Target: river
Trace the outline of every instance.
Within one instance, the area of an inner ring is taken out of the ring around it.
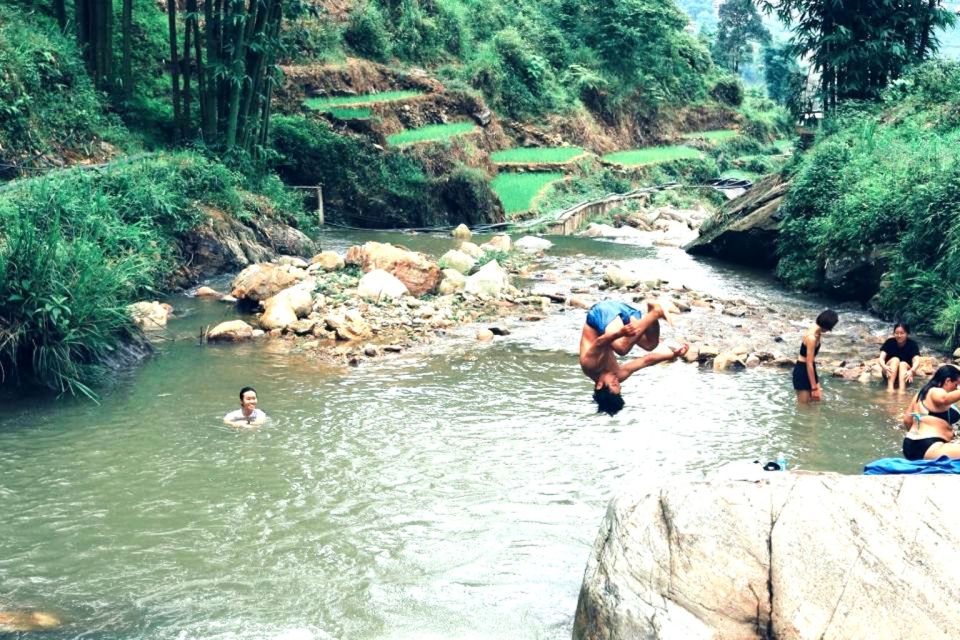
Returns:
[[[630,484],[702,472],[729,461],[773,458],[783,451],[793,468],[859,473],[868,460],[899,453],[900,437],[894,423],[905,398],[855,383],[828,380],[823,405],[798,410],[786,370],[766,368],[723,374],[678,362],[641,371],[623,385],[627,406],[615,419],[596,415],[575,354],[584,312],[572,309],[536,323],[515,323],[512,334],[491,343],[477,343],[469,329],[396,356],[342,368],[267,341],[231,346],[198,346],[199,327],[235,315],[221,303],[176,296],[171,301],[178,312],[155,356],[103,393],[100,404],[74,399],[8,398],[0,413],[0,607],[35,608],[61,615],[65,625],[42,638],[150,639],[468,639],[569,638],[583,569],[609,498]],[[765,275],[692,258],[678,251],[583,239],[555,238],[554,266],[578,254],[603,261],[629,261],[653,275],[703,290],[760,300],[796,315],[798,330],[824,303],[784,292]],[[237,391],[251,383],[271,420],[260,429],[237,430],[221,425],[220,416],[237,406]],[[341,250],[361,239],[393,240],[438,256],[453,244],[450,238],[330,232],[323,247]],[[886,325],[846,308],[837,334],[863,328],[880,335]]]

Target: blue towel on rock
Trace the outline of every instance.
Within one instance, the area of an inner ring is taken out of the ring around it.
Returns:
[[[911,474],[960,474],[960,460],[954,460],[944,455],[934,460],[923,460],[911,461],[901,458],[884,458],[867,464],[864,468],[864,475]]]

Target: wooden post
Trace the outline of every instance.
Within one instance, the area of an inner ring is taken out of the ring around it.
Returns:
[[[324,226],[325,222],[324,207],[323,202],[322,185],[316,185],[317,199],[317,204],[318,226]]]

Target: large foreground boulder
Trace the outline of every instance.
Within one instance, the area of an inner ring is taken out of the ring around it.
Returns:
[[[386,243],[368,242],[363,245],[350,247],[345,258],[346,264],[359,265],[365,272],[381,269],[392,274],[406,286],[412,296],[419,297],[435,291],[441,277],[440,267],[427,255],[411,251]]]
[[[700,236],[684,247],[688,253],[714,256],[733,262],[755,266],[770,268],[776,265],[776,242],[781,221],[779,210],[790,184],[780,176],[775,174],[762,179],[744,194],[730,202],[714,216],[704,221],[700,228]]]
[[[610,504],[587,566],[576,612],[574,640],[683,639],[821,639],[958,637],[953,607],[960,597],[960,584],[953,573],[960,551],[955,541],[960,532],[960,514],[944,496],[952,495],[957,480],[949,476],[855,476],[770,472],[755,480],[676,481],[616,498]]]
[[[475,295],[479,295],[495,298],[500,296],[509,284],[509,274],[499,264],[496,260],[491,260],[482,267],[474,274],[466,278],[465,287],[465,292]]]

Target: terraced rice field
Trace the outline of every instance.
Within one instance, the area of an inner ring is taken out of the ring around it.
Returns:
[[[586,153],[585,149],[578,147],[523,147],[498,151],[491,154],[491,159],[494,163],[503,164],[521,164],[548,163],[563,164]]]
[[[681,159],[694,159],[702,157],[701,152],[694,148],[682,145],[652,147],[622,151],[608,154],[603,157],[606,161],[621,165],[634,166],[658,163]]]
[[[324,111],[341,120],[363,120],[370,119],[373,115],[372,109],[365,107],[332,107]]]
[[[321,111],[327,111],[334,107],[365,105],[402,100],[426,94],[422,91],[408,90],[394,91],[352,96],[315,97],[307,99],[304,103],[308,108]]]
[[[444,140],[478,130],[475,124],[468,122],[453,123],[434,125],[404,131],[388,136],[388,143],[392,145],[401,145]]]
[[[738,169],[730,169],[720,173],[720,178],[746,179],[745,180],[755,181],[759,178],[759,174]]]
[[[531,173],[502,173],[495,177],[492,183],[492,188],[499,197],[507,215],[529,211],[532,207],[537,196],[550,184],[563,178],[563,174],[559,172],[535,172]]]
[[[734,130],[724,129],[716,130],[684,133],[682,137],[686,139],[702,139],[712,142],[716,142],[730,139],[738,135],[738,132]]]

